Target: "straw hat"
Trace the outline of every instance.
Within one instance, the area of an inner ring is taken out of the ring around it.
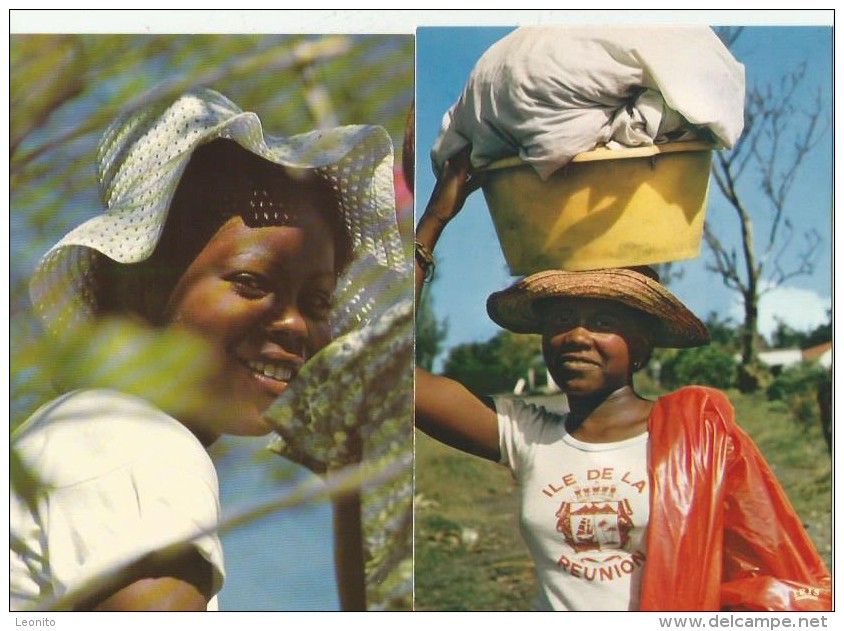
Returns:
[[[631,268],[613,268],[585,271],[546,270],[529,276],[506,289],[492,294],[487,301],[487,309],[491,319],[504,328],[517,333],[540,333],[543,328],[535,305],[537,300],[556,297],[593,298],[613,300],[653,316],[658,325],[654,338],[654,346],[682,348],[705,345],[709,342],[709,334],[704,324],[661,284],[655,270],[645,267]]]
[[[341,334],[363,323],[375,308],[376,293],[367,285],[380,280],[386,285],[395,285],[396,278],[408,277],[409,269],[396,224],[393,182],[393,156],[391,139],[383,128],[375,126],[347,126],[288,137],[276,137],[265,134],[257,114],[243,111],[226,97],[210,89],[197,89],[166,103],[154,105],[115,122],[104,135],[98,148],[98,170],[101,198],[106,211],[90,219],[66,235],[40,260],[29,286],[32,303],[49,330],[57,333],[90,319],[96,311],[97,291],[93,270],[98,258],[105,256],[123,264],[137,263],[149,257],[158,243],[175,190],[195,148],[219,138],[231,139],[255,155],[282,166],[316,169],[338,189],[343,218],[353,240],[353,262],[338,283],[338,305],[333,318],[335,334]]]

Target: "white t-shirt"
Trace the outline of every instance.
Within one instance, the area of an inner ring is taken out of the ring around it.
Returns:
[[[565,430],[565,416],[517,399],[495,398],[498,421],[502,463],[509,466],[519,485],[521,532],[534,560],[540,591],[536,608],[546,610],[605,611],[638,609],[641,576],[646,557],[645,536],[649,512],[649,493],[647,471],[647,433],[622,441],[610,443],[587,443],[574,438]]]
[[[31,609],[39,600],[58,598],[95,577],[166,546],[186,540],[217,526],[220,516],[218,481],[213,465],[203,446],[185,426],[147,402],[112,390],[82,390],[65,395],[40,408],[12,437],[12,447],[25,466],[38,475],[42,484],[31,507],[15,493],[10,493],[10,610]],[[219,537],[214,533],[198,536],[193,543],[213,569],[213,592],[217,594],[224,580],[223,554]],[[216,609],[216,596],[207,608]]]

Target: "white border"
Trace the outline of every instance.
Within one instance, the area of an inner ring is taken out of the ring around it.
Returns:
[[[677,23],[793,25],[834,25],[834,10],[662,10],[656,9],[536,10],[397,10],[385,3],[381,9],[337,10],[215,10],[180,9],[116,10],[99,9],[89,10],[9,10],[10,33],[63,32],[92,33],[348,33],[414,33],[417,26],[485,26],[546,23]]]

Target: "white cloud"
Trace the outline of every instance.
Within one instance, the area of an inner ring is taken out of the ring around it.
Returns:
[[[809,331],[829,321],[827,313],[831,306],[831,299],[808,289],[796,287],[781,286],[764,293],[760,299],[759,310],[759,332],[768,339],[776,328],[778,319],[798,331]],[[731,305],[729,315],[738,323],[743,322],[743,305],[736,300]]]

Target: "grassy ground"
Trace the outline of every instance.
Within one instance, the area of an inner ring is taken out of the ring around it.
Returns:
[[[518,533],[515,485],[508,471],[501,466],[452,450],[417,432],[416,449],[415,608],[420,611],[522,611],[530,609],[530,601],[535,588],[530,559]],[[790,417],[784,406],[766,401],[763,395],[742,395],[730,392],[740,423],[754,439],[777,475],[827,565],[831,567],[832,541],[831,505],[831,460],[818,426],[798,423]]]

